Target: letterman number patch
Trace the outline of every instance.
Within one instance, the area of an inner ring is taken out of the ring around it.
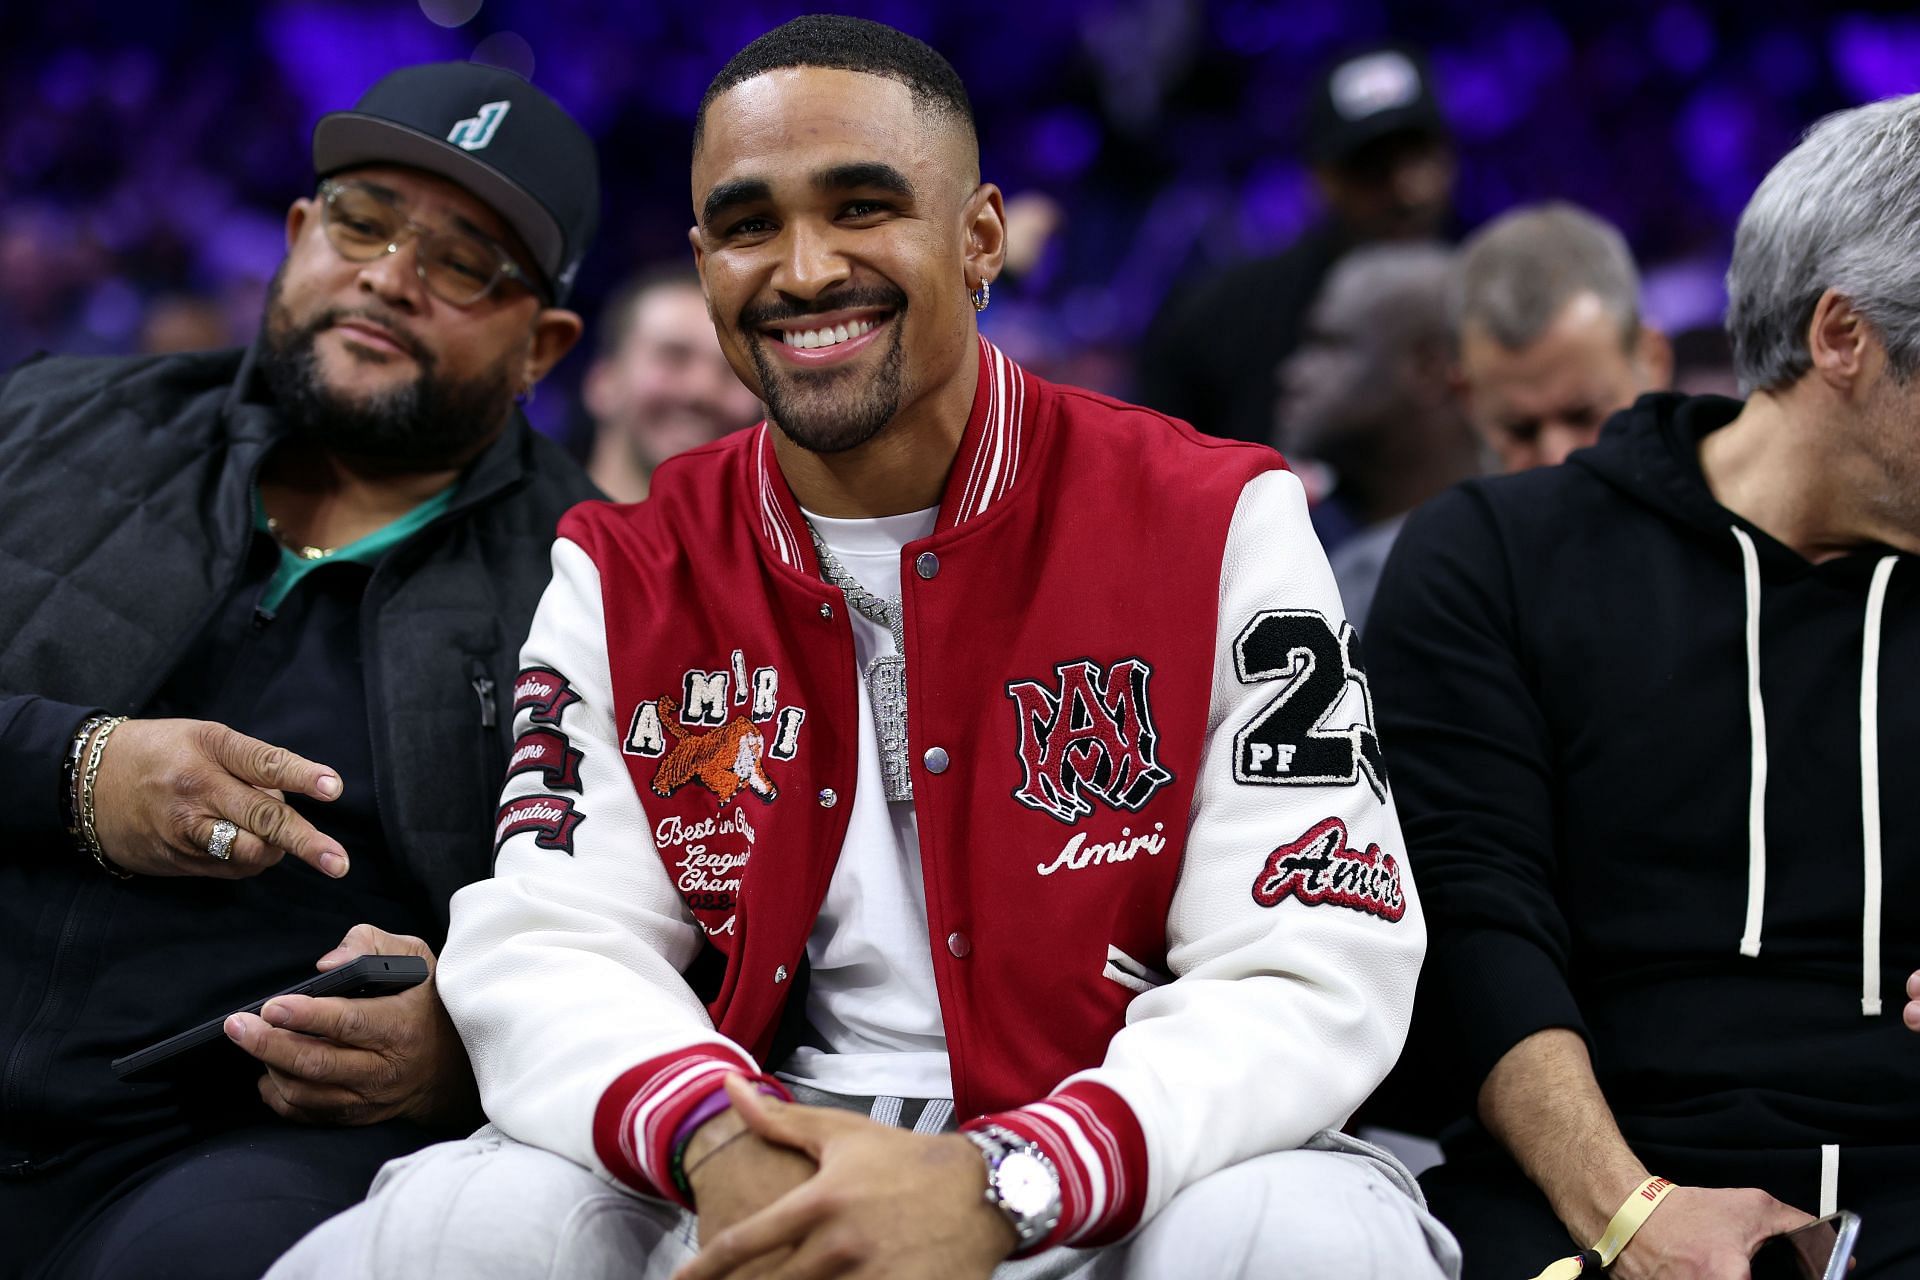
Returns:
[[[1303,610],[1267,610],[1256,615],[1233,642],[1237,678],[1246,685],[1285,679],[1286,687],[1235,735],[1233,771],[1236,782],[1251,785],[1347,785],[1364,777],[1380,801],[1386,800],[1387,782],[1376,732],[1369,686],[1355,653],[1358,632],[1344,620],[1337,634],[1323,614]]]

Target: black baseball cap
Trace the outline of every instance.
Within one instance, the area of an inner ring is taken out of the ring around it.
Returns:
[[[564,302],[599,222],[600,195],[597,156],[592,139],[564,109],[526,80],[509,71],[473,63],[449,62],[413,66],[393,71],[367,90],[352,110],[324,115],[313,130],[313,158],[317,178],[367,164],[396,164],[427,171],[457,183],[485,203],[516,231],[550,286],[555,302]]]
[[[1339,164],[1370,143],[1395,133],[1413,133],[1445,138],[1450,133],[1434,89],[1430,67],[1421,52],[1406,46],[1387,46],[1351,56],[1334,65],[1317,84],[1309,111],[1308,151],[1315,164]]]

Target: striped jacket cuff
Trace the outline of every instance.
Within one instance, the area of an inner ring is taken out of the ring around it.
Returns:
[[[1131,1108],[1111,1088],[1085,1080],[1071,1083],[1048,1098],[1020,1108],[974,1119],[961,1126],[967,1130],[995,1123],[1038,1145],[1053,1161],[1061,1177],[1062,1217],[1054,1231],[1022,1256],[1057,1246],[1096,1247],[1120,1240],[1137,1227],[1145,1205],[1148,1169],[1145,1136]]]
[[[756,1065],[725,1045],[708,1044],[691,1047],[642,1062],[623,1073],[604,1092],[596,1108],[593,1124],[593,1144],[597,1156],[611,1175],[636,1192],[693,1208],[684,1195],[674,1187],[670,1174],[673,1137],[686,1116],[732,1074],[760,1078]]]

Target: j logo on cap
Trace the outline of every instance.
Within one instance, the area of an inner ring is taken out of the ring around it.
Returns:
[[[512,106],[510,101],[502,100],[485,104],[480,107],[476,115],[457,122],[448,136],[448,141],[468,151],[477,151],[486,147],[491,143],[500,124]]]
[[[366,165],[400,165],[419,169],[456,183],[487,204],[516,235],[551,288],[554,304],[563,302],[599,220],[599,167],[592,139],[557,102],[513,72],[468,62],[441,62],[401,68],[386,75],[364,93],[351,110],[328,113],[314,126],[313,151],[315,177],[323,180]]]

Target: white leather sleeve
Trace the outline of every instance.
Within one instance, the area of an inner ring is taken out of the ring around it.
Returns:
[[[1225,550],[1208,730],[1183,866],[1168,920],[1169,966],[1176,980],[1135,997],[1101,1067],[1071,1078],[1107,1085],[1131,1107],[1146,1139],[1148,1181],[1140,1221],[1146,1221],[1180,1189],[1221,1168],[1261,1154],[1297,1147],[1319,1131],[1341,1125],[1387,1074],[1403,1046],[1426,936],[1391,795],[1378,793],[1365,766],[1350,780],[1310,782],[1286,775],[1286,750],[1254,754],[1248,781],[1236,776],[1236,737],[1272,738],[1255,723],[1284,696],[1302,696],[1307,660],[1294,653],[1294,674],[1244,677],[1235,647],[1266,614],[1294,614],[1254,643],[1255,655],[1278,634],[1339,636],[1345,626],[1341,602],[1294,475],[1275,470],[1250,481],[1239,499]],[[1315,732],[1337,734],[1359,720],[1372,730],[1370,696],[1356,664]],[[1328,893],[1330,880],[1286,874],[1275,853],[1318,828],[1322,837],[1302,852],[1326,858],[1343,891]]]
[[[463,888],[453,899],[449,937],[438,975],[441,994],[469,1050],[487,1115],[515,1139],[546,1148],[644,1191],[660,1186],[646,1143],[647,1107],[732,1070],[755,1070],[749,1054],[718,1036],[703,1005],[681,975],[701,945],[699,928],[667,876],[622,754],[615,721],[599,572],[582,547],[562,538],[553,549],[554,576],[539,606],[522,657],[523,672],[539,671],[559,721],[535,723],[533,705],[516,710],[516,733],[556,728],[579,757],[577,794],[536,770],[510,775],[504,790],[495,876]],[[602,1099],[635,1066],[658,1061],[661,1079],[635,1091],[613,1122],[604,1114]]]

